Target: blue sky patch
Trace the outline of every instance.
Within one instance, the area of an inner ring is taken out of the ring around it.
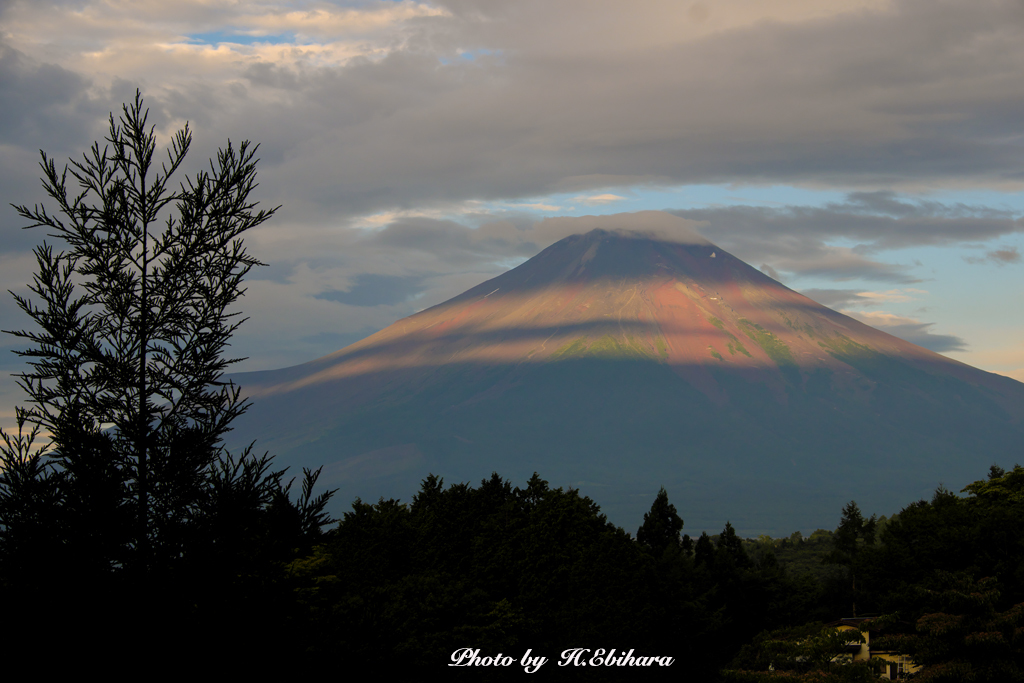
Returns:
[[[227,30],[213,32],[190,34],[185,37],[190,41],[188,42],[213,45],[224,43],[229,43],[246,45],[259,44],[289,44],[297,42],[294,34],[287,33],[283,34],[255,35]]]

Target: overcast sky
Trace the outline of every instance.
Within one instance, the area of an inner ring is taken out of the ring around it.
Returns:
[[[793,288],[883,329],[975,366],[1024,379],[1024,2],[980,0],[633,0],[439,0],[435,2],[292,2],[212,0],[0,0],[0,180],[4,205],[40,201],[38,150],[61,159],[79,155],[105,134],[106,116],[141,89],[162,142],[187,121],[195,134],[189,169],[199,168],[227,139],[260,143],[259,200],[281,212],[247,239],[251,252],[271,265],[252,273],[242,308],[250,318],[232,349],[250,358],[238,369],[278,368],[317,358],[512,267],[563,236],[595,227],[639,226],[667,234],[692,229]],[[9,208],[0,210],[0,287],[22,292],[33,271],[32,247],[43,239]],[[16,368],[16,339],[0,340],[3,426],[20,396],[6,374]],[[25,320],[8,297],[0,300],[1,329],[23,328]]]

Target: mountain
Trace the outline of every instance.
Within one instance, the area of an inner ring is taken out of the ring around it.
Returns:
[[[408,500],[428,473],[475,484],[495,471],[521,485],[535,470],[553,486],[573,486],[599,503],[612,521],[634,531],[662,485],[686,522],[686,532],[719,531],[727,518],[746,535],[836,526],[843,505],[854,498],[863,510],[887,515],[932,492],[940,482],[954,490],[984,476],[992,463],[1019,462],[1024,434],[1024,383],[967,366],[887,334],[827,308],[786,287],[698,236],[668,242],[636,233],[598,230],[561,240],[523,264],[448,301],[418,313],[334,354],[288,369],[234,375],[254,405],[236,424],[237,446],[254,438],[285,465],[324,467],[322,482],[338,488],[336,515],[358,495],[369,500],[393,496]]]

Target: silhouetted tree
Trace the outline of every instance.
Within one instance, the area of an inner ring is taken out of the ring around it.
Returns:
[[[716,553],[716,565],[720,567],[730,566],[740,569],[746,569],[752,567],[752,562],[743,547],[742,541],[737,535],[731,523],[727,521],[726,525],[718,539]]]
[[[18,376],[30,407],[17,409],[18,435],[4,434],[0,454],[0,575],[13,593],[34,579],[52,590],[55,575],[81,579],[100,596],[103,577],[110,587],[135,585],[129,601],[144,611],[161,595],[170,603],[182,576],[226,568],[225,576],[237,578],[248,558],[264,551],[243,542],[286,533],[289,552],[328,520],[324,510],[328,495],[311,496],[316,474],[307,471],[300,499],[291,503],[280,471],[270,471],[268,456],[254,457],[249,449],[235,458],[223,451],[222,440],[232,421],[248,408],[238,387],[222,379],[233,360],[224,356],[228,342],[243,320],[229,310],[243,293],[242,278],[259,262],[243,248],[242,234],[270,218],[275,210],[258,210],[250,195],[255,186],[256,148],[246,142],[220,150],[208,169],[172,188],[171,179],[183,163],[192,139],[187,125],[174,135],[164,163],[156,163],[154,128],[149,126],[140,93],[116,121],[111,113],[105,147],[95,142],[88,154],[60,169],[42,152],[43,187],[57,208],[14,206],[21,216],[62,244],[58,249],[44,241],[35,251],[38,269],[29,288],[36,299],[14,296],[34,326],[10,333],[30,344],[18,354],[28,360],[29,369]]]
[[[662,486],[649,512],[644,514],[644,522],[637,532],[637,541],[644,547],[651,551],[656,557],[660,557],[668,548],[680,548],[680,534],[685,522],[680,518],[674,505],[668,502],[668,494]]]
[[[695,545],[695,564],[708,566],[714,563],[715,549],[710,537],[706,532],[702,532]]]
[[[846,565],[850,570],[852,616],[856,617],[856,605],[857,593],[856,578],[860,569],[859,564],[861,549],[865,546],[872,546],[875,542],[875,536],[877,521],[875,514],[870,519],[865,520],[856,503],[852,500],[843,510],[840,523],[833,535],[834,550],[827,558],[829,562]]]

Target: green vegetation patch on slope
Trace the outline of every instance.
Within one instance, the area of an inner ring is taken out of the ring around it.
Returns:
[[[562,360],[572,358],[603,358],[626,359],[652,359],[651,353],[632,337],[628,337],[625,343],[610,335],[605,335],[591,343],[586,337],[580,337],[564,345],[555,351],[551,356],[551,360]]]
[[[888,383],[900,383],[913,386],[918,390],[934,395],[949,391],[960,396],[965,388],[946,378],[926,372],[850,339],[843,334],[819,341],[819,345],[835,358],[856,369],[872,380],[883,380]],[[976,406],[982,406],[981,398],[988,405],[989,410],[1001,410],[975,393],[969,404]]]
[[[779,315],[788,327],[798,333],[806,333],[810,338],[814,339],[816,335],[815,329],[807,322],[802,323],[798,320],[795,322],[789,318],[786,314],[777,310],[775,312]]]
[[[740,319],[739,323],[745,334],[762,348],[769,357],[778,365],[795,365],[795,361],[787,345],[781,340],[761,326],[746,319]]]
[[[736,337],[730,333],[727,333],[733,341],[729,345],[730,353],[735,354],[736,351],[740,352],[748,357],[752,357],[750,353]]]
[[[893,380],[912,381],[919,378],[913,376],[921,373],[910,368],[876,351],[868,346],[854,341],[842,334],[835,337],[830,337],[818,342],[819,346],[826,350],[830,355],[870,377],[886,376]]]
[[[727,334],[732,341],[728,346],[728,349],[731,355],[735,355],[736,351],[742,353],[748,357],[752,357],[750,353],[736,337],[736,336],[726,330],[725,330],[723,322],[718,318],[710,315],[707,319],[710,323]]]
[[[668,352],[666,343],[664,339],[660,336],[655,339],[656,346],[659,357],[663,360],[667,360],[668,356]]]
[[[633,335],[627,335],[627,340],[628,346],[638,354],[644,357],[651,357],[652,355],[649,349],[644,346],[640,341],[636,340]]]
[[[586,353],[588,345],[586,337],[580,337],[560,347],[551,355],[551,359],[564,359],[583,356]]]
[[[787,345],[780,339],[759,325],[746,319],[740,319],[739,324],[744,333],[762,348],[771,360],[775,362],[785,379],[794,386],[799,386],[802,382],[799,369]]]
[[[648,354],[643,351],[637,346],[628,342],[624,344],[614,337],[610,335],[604,335],[593,343],[587,351],[587,355],[602,358],[634,359],[649,358]]]
[[[723,356],[716,350],[712,347],[709,347],[710,355],[720,361],[724,360]]]
[[[852,359],[870,359],[878,354],[868,346],[856,342],[841,334],[836,337],[827,338],[817,343],[823,348],[839,360]]]

